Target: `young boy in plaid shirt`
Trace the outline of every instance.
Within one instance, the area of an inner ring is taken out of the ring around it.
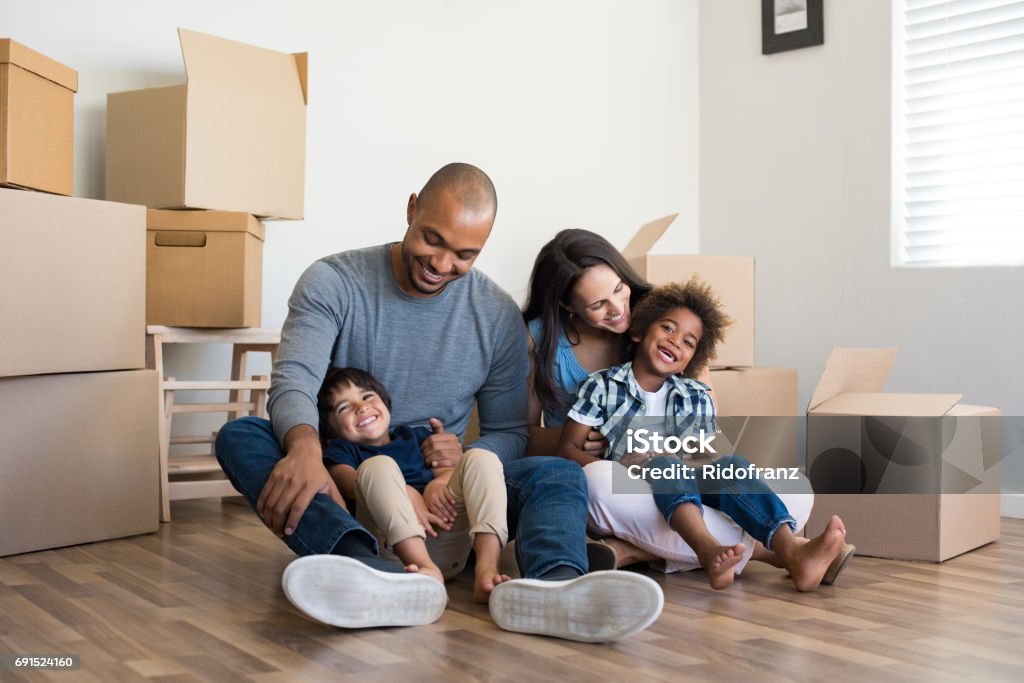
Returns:
[[[811,591],[823,582],[832,583],[855,550],[845,542],[845,527],[838,516],[833,516],[822,534],[810,540],[796,536],[796,523],[778,496],[759,479],[730,480],[725,472],[751,468],[748,462],[736,454],[718,459],[709,467],[684,467],[678,457],[628,447],[638,418],[656,418],[665,435],[693,444],[707,442],[706,436],[715,434],[715,407],[707,385],[693,378],[706,366],[730,321],[708,286],[693,278],[686,285],[670,284],[655,288],[635,309],[629,335],[634,344],[633,361],[592,374],[580,387],[561,436],[558,454],[571,459],[582,451],[589,430],[597,427],[609,440],[608,455],[651,484],[655,502],[669,525],[694,549],[713,589],[723,589],[733,582],[736,567],[746,552],[743,542],[724,547],[710,534],[703,520],[704,503],[727,514],[757,541],[751,557],[787,569],[798,591]]]

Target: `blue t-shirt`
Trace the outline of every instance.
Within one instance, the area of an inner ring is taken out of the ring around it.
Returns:
[[[428,427],[415,427],[399,426],[390,433],[391,442],[382,446],[375,446],[356,444],[340,439],[335,439],[328,444],[322,456],[326,467],[335,464],[348,465],[356,469],[366,460],[377,455],[386,455],[395,460],[399,467],[406,483],[422,493],[428,483],[434,479],[434,473],[425,463],[419,444],[433,433]]]
[[[549,427],[560,427],[564,425],[568,412],[576,398],[579,385],[591,374],[580,365],[575,355],[571,344],[563,330],[559,328],[555,355],[552,372],[558,406],[554,411],[544,410],[544,426]],[[538,317],[526,323],[535,346],[539,345],[542,334],[543,324]]]

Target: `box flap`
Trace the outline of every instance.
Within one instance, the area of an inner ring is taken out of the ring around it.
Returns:
[[[147,231],[170,231],[235,232],[247,232],[261,240],[265,240],[265,225],[254,216],[243,212],[187,210],[161,210],[149,209],[147,213]]]
[[[306,110],[303,85],[296,56],[182,29],[178,29],[187,76],[187,129],[185,206],[243,211],[262,216],[297,219],[303,218]]]
[[[649,252],[679,214],[675,213],[656,220],[646,224],[640,228],[621,253],[629,261],[643,256]]]
[[[11,63],[38,75],[74,92],[78,90],[78,75],[77,71],[58,62],[11,39],[0,39],[0,63]]]
[[[301,85],[304,103],[308,105],[308,53],[295,53],[294,55],[299,79]]]
[[[900,416],[911,417],[941,416],[947,414],[962,397],[958,394],[910,394],[888,393],[844,392],[823,402],[812,411],[814,415]]]
[[[952,409],[948,411],[947,415],[957,417],[975,416],[994,417],[1002,416],[999,408],[983,406],[978,406],[960,403],[957,403]]]
[[[823,403],[840,394],[848,392],[868,393],[878,393],[882,391],[894,361],[897,352],[896,348],[835,348],[831,353],[808,406],[808,413],[813,412]]]

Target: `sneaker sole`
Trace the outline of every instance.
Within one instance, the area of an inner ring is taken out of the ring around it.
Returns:
[[[497,625],[504,630],[550,636],[582,642],[602,642],[618,640],[644,630],[657,619],[663,609],[664,597],[659,585],[649,578],[636,573],[613,571],[600,571],[566,581],[546,581],[534,579],[512,580],[498,585],[491,594],[489,601],[490,614]]]
[[[290,563],[282,575],[282,587],[287,598],[298,610],[315,620],[333,626],[350,629],[386,626],[407,626],[433,623],[441,617],[448,601],[444,585],[432,578],[411,573],[402,574],[381,572],[350,558],[336,555],[313,555],[297,559]]]

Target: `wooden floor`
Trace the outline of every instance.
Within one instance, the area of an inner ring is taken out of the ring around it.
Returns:
[[[81,671],[0,672],[1,681],[280,681],[321,680],[361,682],[564,681],[744,681],[1024,681],[1024,520],[1003,519],[1003,541],[939,565],[855,558],[837,586],[802,595],[792,590],[778,570],[753,564],[730,589],[718,593],[708,589],[700,572],[666,576],[650,573],[665,589],[666,607],[660,619],[646,632],[612,645],[589,645],[503,632],[492,624],[485,609],[469,601],[470,581],[463,576],[449,583],[450,606],[443,618],[431,626],[344,632],[309,622],[290,607],[280,589],[280,575],[293,555],[241,505],[208,500],[174,503],[174,521],[152,535],[0,559],[0,653],[80,653]]]

